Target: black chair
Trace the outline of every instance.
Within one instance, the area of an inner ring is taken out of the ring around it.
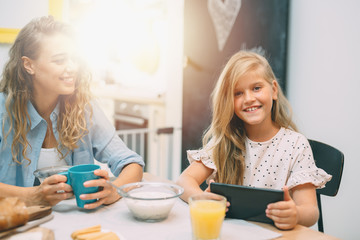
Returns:
[[[317,194],[317,198],[319,211],[318,228],[319,232],[324,232],[323,223],[321,201],[321,195],[332,196],[332,197],[336,196],[339,188],[342,176],[344,161],[344,154],[339,150],[329,145],[313,140],[308,139],[311,146],[315,160],[316,166],[322,169],[328,173],[332,175],[332,179],[326,184],[325,188],[319,189],[316,190]]]

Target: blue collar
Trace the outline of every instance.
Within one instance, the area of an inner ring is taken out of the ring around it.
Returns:
[[[31,102],[32,101],[28,101],[27,107],[28,109],[28,113],[30,117],[31,123],[31,130],[32,130],[43,120],[44,120],[37,111]],[[58,102],[55,108],[51,114],[50,113],[50,118],[53,123],[56,123],[57,118],[59,114],[60,107],[60,103]]]

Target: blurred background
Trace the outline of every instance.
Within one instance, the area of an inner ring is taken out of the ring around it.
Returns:
[[[81,44],[81,49],[93,71],[92,91],[102,105],[104,112],[130,146],[142,152],[147,164],[146,171],[175,181],[183,169],[187,167],[186,150],[200,148],[202,134],[210,122],[210,94],[222,68],[231,55],[241,49],[251,49],[267,56],[283,89],[293,107],[295,120],[301,131],[306,137],[327,143],[341,150],[346,155],[342,181],[338,195],[334,198],[322,197],[325,233],[343,239],[359,239],[360,235],[356,229],[360,208],[358,204],[360,193],[356,187],[359,165],[357,148],[360,131],[360,114],[358,92],[360,88],[358,69],[360,52],[359,1],[353,0],[338,1],[334,0],[303,1],[267,0],[197,0],[23,0],[0,0],[0,72],[8,58],[8,51],[19,29],[33,18],[50,14],[73,25],[77,30]]]

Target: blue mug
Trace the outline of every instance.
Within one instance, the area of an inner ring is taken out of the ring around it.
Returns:
[[[82,165],[77,165],[70,168],[69,168],[67,172],[58,173],[61,175],[65,175],[67,177],[67,181],[66,183],[72,186],[73,191],[76,198],[77,206],[84,209],[84,205],[87,204],[92,203],[97,201],[97,199],[82,200],[79,196],[82,194],[88,194],[98,192],[99,188],[100,187],[87,187],[83,186],[84,182],[91,180],[98,179],[101,177],[95,175],[94,172],[95,170],[100,169],[100,165],[90,164],[86,164]]]

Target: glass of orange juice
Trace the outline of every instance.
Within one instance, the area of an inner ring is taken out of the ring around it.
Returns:
[[[227,201],[225,197],[216,194],[210,193],[205,193],[196,195],[189,198],[189,204],[193,236],[193,240],[219,240],[222,224],[225,216],[226,204]]]

